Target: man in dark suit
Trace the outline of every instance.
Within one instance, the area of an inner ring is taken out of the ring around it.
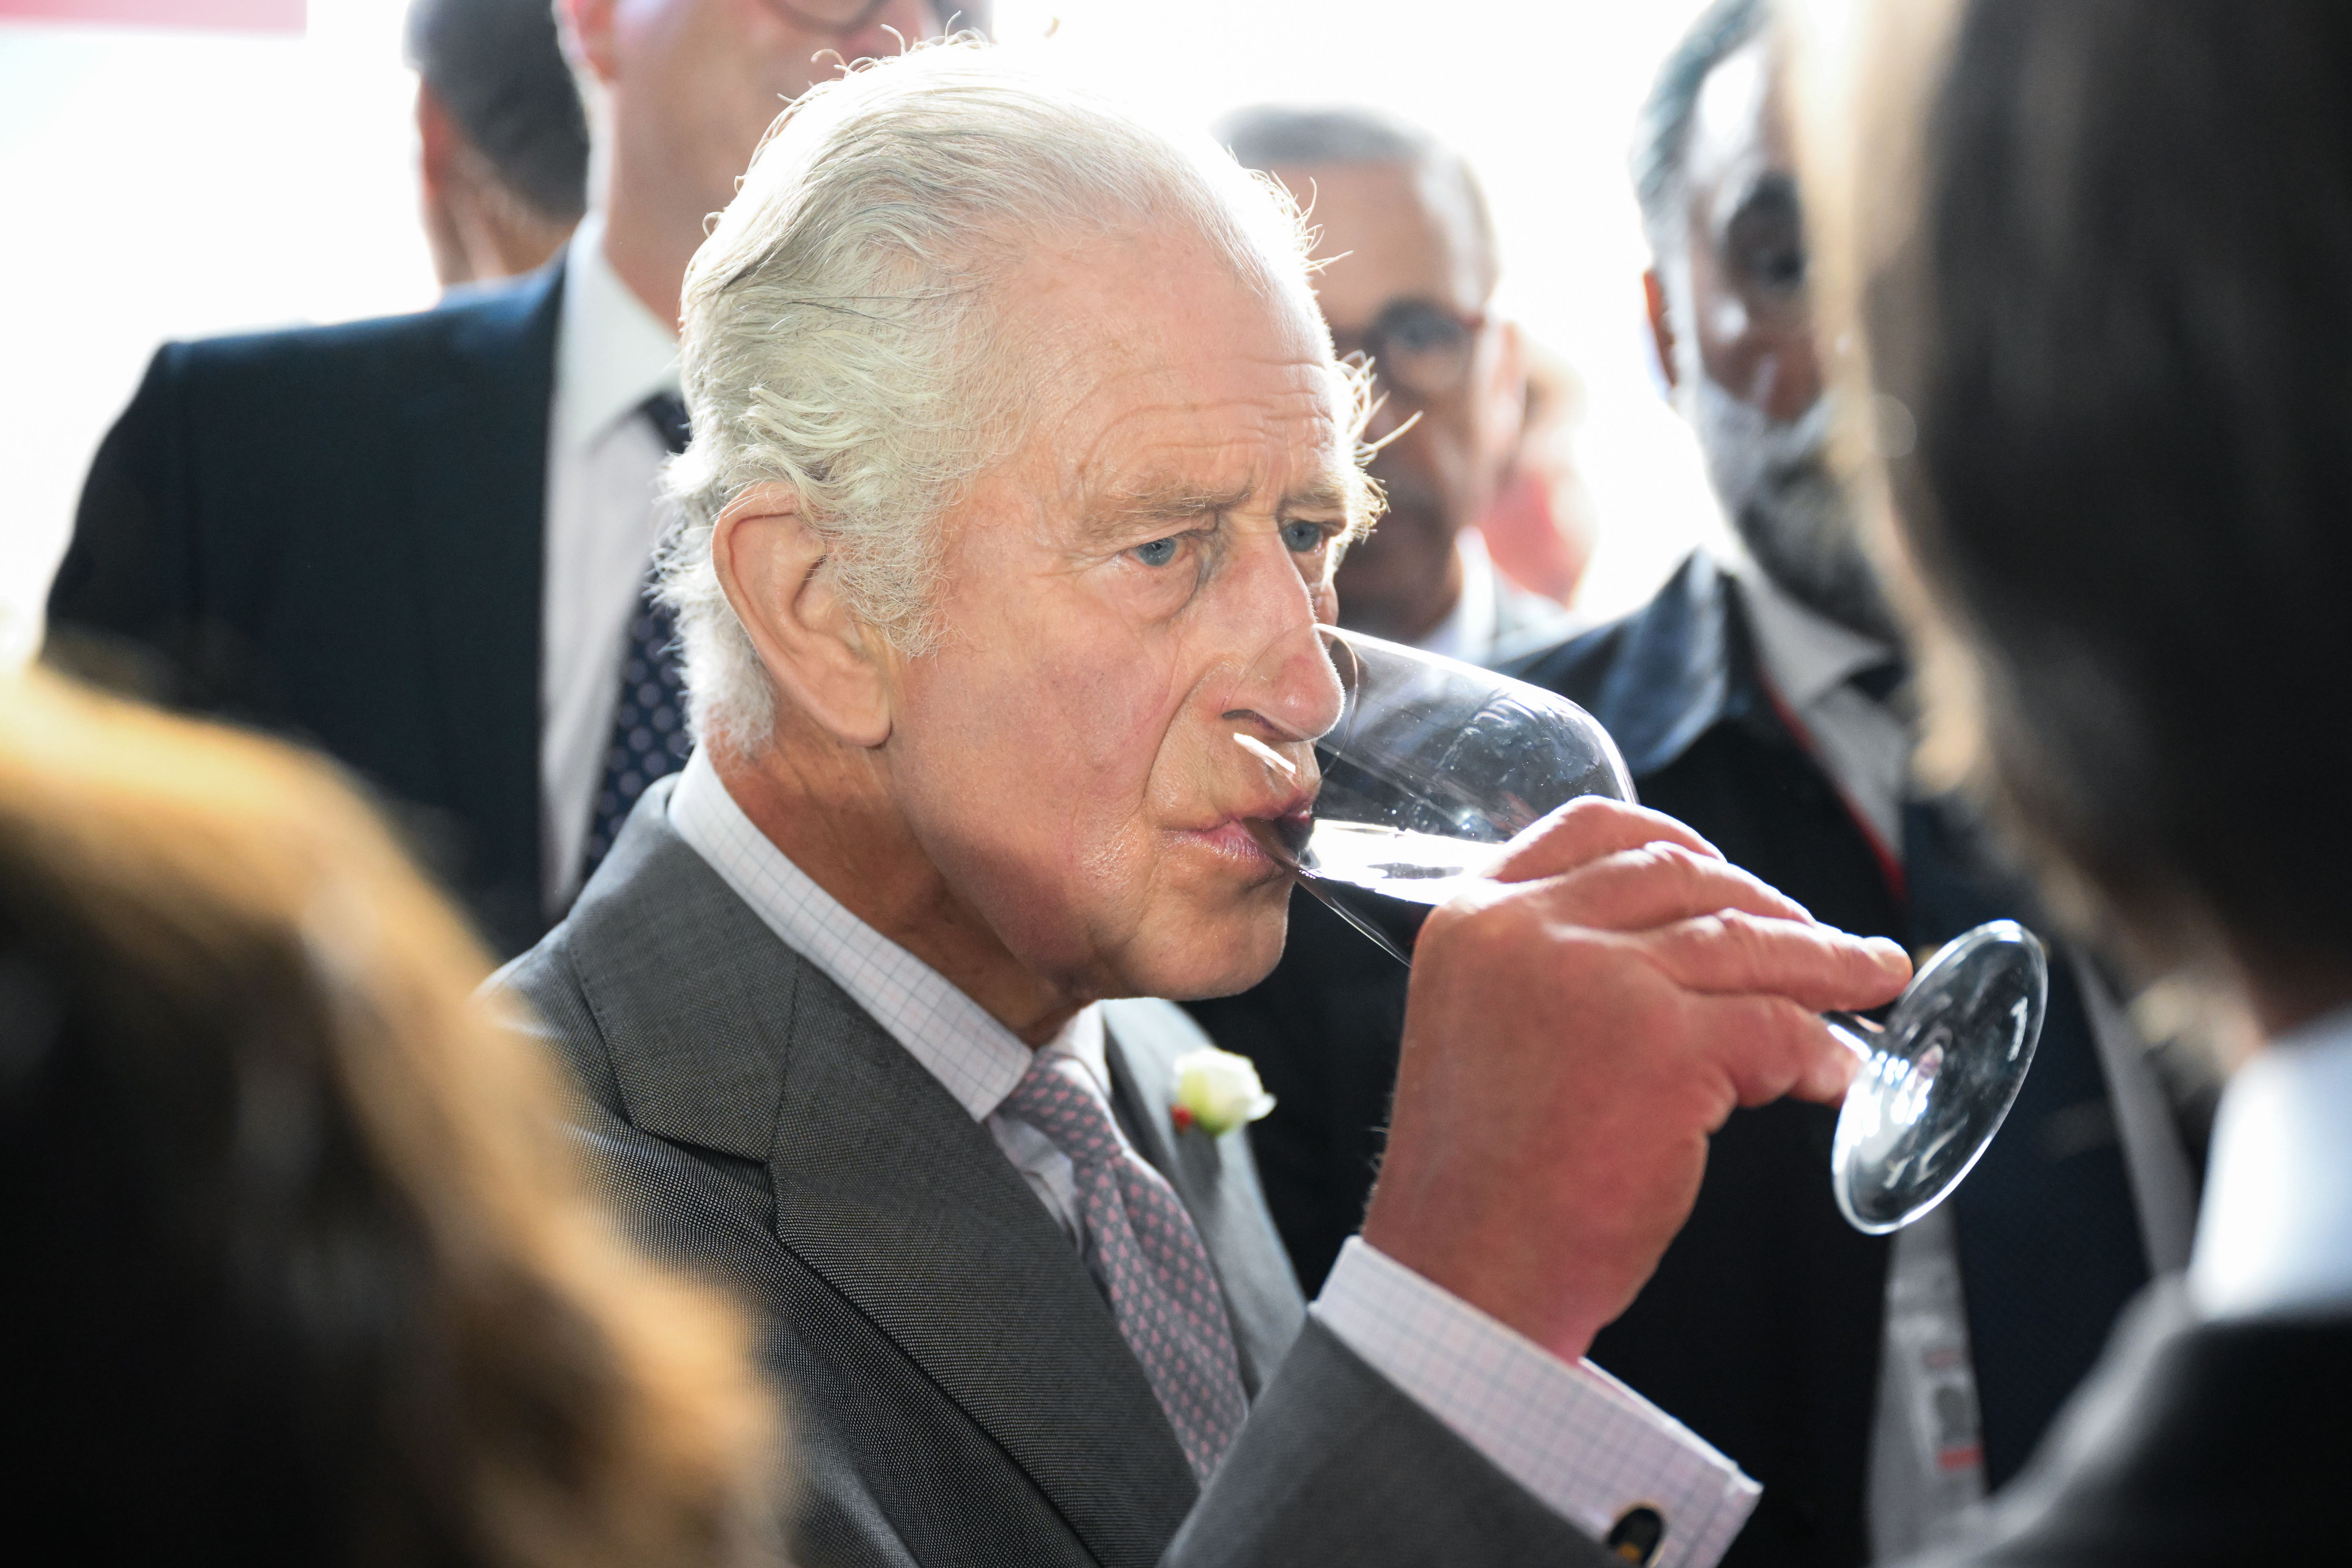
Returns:
[[[844,23],[829,9],[684,0],[623,8],[611,0],[565,0],[562,22],[587,96],[603,177],[582,230],[556,262],[525,280],[486,288],[423,315],[165,346],[95,461],[48,606],[50,658],[173,702],[292,733],[324,747],[381,789],[502,951],[526,947],[563,909],[646,783],[676,767],[685,753],[668,621],[641,595],[661,517],[655,493],[659,464],[682,439],[674,363],[678,289],[688,260],[780,105],[846,58],[890,51],[939,27],[930,0],[877,0]]]
[[[2188,1159],[2137,1040],[2095,973],[2062,956],[2041,1055],[2005,1134],[1952,1203],[1893,1238],[1857,1235],[1836,1211],[1824,1173],[1835,1115],[1822,1108],[1784,1103],[1738,1114],[1715,1136],[1698,1205],[1640,1300],[1596,1341],[1595,1358],[1753,1470],[1765,1497],[1727,1563],[1839,1568],[1914,1549],[1955,1513],[2017,1472],[2149,1270],[2186,1260],[2192,1201]],[[1620,743],[1643,801],[1688,822],[1727,855],[1836,926],[1891,935],[1923,953],[1983,920],[2016,915],[2047,926],[1964,816],[1912,790],[1901,641],[1824,457],[1831,405],[1813,349],[1795,173],[1764,6],[1727,0],[1706,12],[1662,72],[1635,146],[1634,171],[1657,260],[1646,281],[1662,363],[1678,387],[1738,539],[1728,568],[1696,555],[1642,612],[1527,663],[1520,673],[1592,710]],[[1406,987],[1400,969],[1321,910],[1301,910],[1285,963],[1257,993],[1194,1009],[1220,1043],[1255,1057],[1280,1106],[1257,1134],[1272,1205],[1308,1274],[1360,1221],[1378,1149]]]
[[[684,375],[699,436],[674,473],[684,515],[664,590],[681,616],[698,748],[682,773],[650,788],[568,919],[500,982],[540,1016],[582,1089],[582,1131],[638,1235],[745,1292],[805,1448],[802,1554],[837,1563],[1609,1563],[1612,1546],[1708,1568],[1755,1496],[1736,1468],[1581,1361],[1591,1333],[1632,1299],[1697,1184],[1705,1132],[1739,1102],[1838,1093],[1853,1068],[1812,1009],[1886,999],[1908,972],[1899,947],[1822,928],[1657,813],[1592,800],[1556,816],[1426,933],[1390,1170],[1365,1230],[1306,1312],[1259,1198],[1244,1135],[1174,1093],[1201,1034],[1166,1001],[1251,984],[1280,952],[1287,877],[1261,836],[1295,826],[1312,796],[1310,743],[1339,717],[1339,683],[1320,635],[1338,551],[1368,519],[1349,394],[1315,308],[1297,219],[1230,161],[1189,151],[1103,104],[959,47],[914,52],[822,89],[767,142],[688,277]],[[1581,1453],[1642,1475],[1638,1493],[1595,1474],[1561,1486]]]
[[[2192,974],[2235,1039],[2188,1274],[2152,1286],[2026,1473],[1936,1563],[2079,1568],[2335,1561],[2345,1553],[2339,1485],[2352,1451],[2342,1400],[2352,1363],[2352,828],[2342,797],[2352,758],[2339,673],[2352,664],[2349,426],[2352,423],[2352,21],[2330,0],[2053,6],[2043,0],[1893,0],[1859,8],[1822,96],[1821,192],[1846,296],[1831,301],[1880,438],[1859,490],[1887,511],[1886,558],[1916,619],[1933,731],[2106,931],[2153,967]],[[2029,1283],[2053,1297],[2079,1288],[2073,1259],[2053,1259]],[[2053,1208],[2074,1198],[2055,1179],[2040,1194]]]

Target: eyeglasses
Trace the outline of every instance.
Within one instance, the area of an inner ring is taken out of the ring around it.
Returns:
[[[1335,348],[1342,357],[1360,351],[1369,358],[1376,374],[1400,391],[1419,397],[1439,396],[1458,387],[1469,371],[1479,335],[1488,322],[1485,312],[1456,313],[1427,299],[1406,299],[1389,303],[1361,334],[1334,333]]]

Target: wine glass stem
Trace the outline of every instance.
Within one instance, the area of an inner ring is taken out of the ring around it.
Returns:
[[[1859,1061],[1867,1066],[1876,1052],[1868,1042],[1882,1032],[1880,1026],[1850,1012],[1832,1011],[1822,1015],[1832,1037],[1854,1054]]]

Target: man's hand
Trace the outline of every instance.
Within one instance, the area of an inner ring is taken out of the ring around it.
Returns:
[[[1705,1167],[1709,1136],[1735,1109],[1793,1094],[1826,1102],[1842,1094],[1856,1065],[1819,1018],[1820,1010],[1871,1008],[1900,994],[1911,966],[1897,944],[1828,929],[1668,816],[1620,803],[1588,797],[1570,803],[1517,840],[1487,882],[1434,911],[1417,943],[1392,1127],[1363,1235],[1372,1246],[1566,1358],[1581,1356],[1596,1332],[1628,1307],[1691,1210]]]

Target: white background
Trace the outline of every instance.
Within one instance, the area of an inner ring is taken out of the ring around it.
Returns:
[[[0,24],[0,666],[37,641],[37,615],[89,457],[161,341],[241,328],[341,320],[427,306],[436,291],[416,218],[412,76],[399,62],[403,0],[310,0],[308,35],[296,38]],[[1636,605],[1715,518],[1690,441],[1663,397],[1646,345],[1638,279],[1645,257],[1623,168],[1633,118],[1655,68],[1701,0],[1496,0],[1483,5],[1398,0],[998,0],[998,34],[1165,117],[1197,124],[1253,100],[1367,101],[1417,119],[1468,154],[1488,186],[1507,267],[1498,304],[1573,363],[1587,384],[1590,408],[1578,453],[1603,531],[1579,607],[1604,616]]]

